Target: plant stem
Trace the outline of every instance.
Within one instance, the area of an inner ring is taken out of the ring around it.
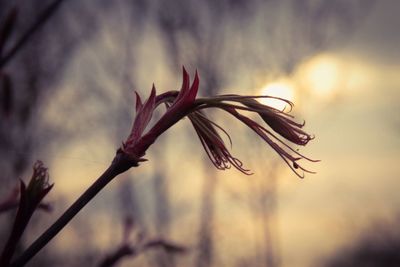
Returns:
[[[79,197],[51,226],[24,251],[22,255],[15,260],[10,266],[13,267],[18,267],[23,266],[34,256],[54,237],[73,219],[75,215],[103,189],[113,178],[129,169],[131,167],[135,166],[126,161],[126,159],[123,154],[117,154],[112,163],[102,175]]]
[[[19,241],[26,227],[27,226],[31,216],[24,214],[24,212],[21,212],[21,207],[23,211],[24,210],[27,210],[22,207],[21,206],[18,210],[10,236],[7,241],[4,248],[0,258],[0,266],[7,266],[9,265],[16,248]],[[30,215],[34,214],[32,212]]]

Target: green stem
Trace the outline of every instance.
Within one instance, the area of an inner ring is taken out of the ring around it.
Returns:
[[[124,154],[117,154],[112,163],[104,173],[81,195],[61,216],[58,220],[54,223],[33,243],[24,251],[22,255],[15,260],[10,266],[13,267],[18,267],[23,266],[34,256],[54,237],[73,219],[75,215],[103,189],[113,178],[129,169],[130,167],[137,166],[137,161],[135,166],[132,162],[128,162]]]

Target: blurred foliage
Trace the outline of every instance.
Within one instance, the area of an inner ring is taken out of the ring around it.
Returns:
[[[390,222],[386,221],[374,223],[360,234],[361,235],[345,247],[337,251],[333,257],[321,266],[332,267],[354,267],[359,266],[378,267],[383,266],[391,267],[400,266],[400,235],[399,224],[400,220]]]

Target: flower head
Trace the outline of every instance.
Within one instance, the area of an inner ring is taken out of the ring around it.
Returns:
[[[33,173],[30,181],[27,186],[22,180],[20,183],[20,198],[18,208],[17,216],[22,216],[27,223],[34,212],[37,208],[43,209],[46,211],[51,211],[51,206],[45,203],[41,203],[44,197],[47,195],[54,185],[55,184],[49,184],[49,177],[48,170],[41,161],[36,161],[33,167]]]
[[[191,86],[190,85],[189,76],[183,67],[183,83],[180,91],[169,91],[157,96],[154,84],[148,100],[143,104],[137,93],[136,114],[132,130],[126,142],[124,142],[121,150],[137,161],[144,156],[146,150],[163,132],[183,118],[187,116],[191,122],[209,158],[217,169],[224,170],[233,167],[246,174],[250,174],[249,170],[245,168],[240,160],[231,155],[219,132],[225,133],[232,144],[229,134],[221,127],[207,117],[204,110],[210,108],[222,109],[246,125],[274,149],[278,154],[299,177],[304,177],[303,172],[309,172],[297,162],[302,159],[314,162],[316,161],[304,156],[287,144],[283,139],[297,145],[305,146],[314,137],[302,130],[304,123],[296,123],[293,117],[288,113],[260,103],[255,99],[264,97],[269,98],[275,98],[269,96],[255,96],[225,95],[203,98],[196,98],[199,85],[199,79],[197,73]],[[160,104],[165,104],[167,108],[162,117],[145,133],[145,129],[150,122],[153,112]],[[269,128],[263,126],[254,120],[242,114],[242,111],[257,113]],[[280,100],[286,102],[291,108],[294,104],[284,99],[276,98]]]
[[[30,219],[42,200],[47,194],[53,186],[48,183],[49,177],[47,170],[41,161],[37,161],[34,165],[33,170],[33,175],[27,187],[22,180],[20,186],[20,199],[16,215],[9,239],[8,239],[0,257],[0,266],[8,266],[9,263],[16,249],[18,243],[30,220]]]
[[[184,68],[183,83],[180,91],[170,91],[156,97],[156,90],[154,84],[149,97],[143,105],[140,97],[136,92],[136,115],[131,132],[127,139],[122,145],[121,150],[128,155],[135,161],[143,161],[142,157],[144,156],[146,151],[150,145],[154,143],[157,138],[168,129],[191,112],[189,111],[193,106],[198,89],[199,81],[197,73],[193,82],[192,86],[189,86],[189,76]],[[163,103],[167,104],[167,110],[159,120],[155,123],[153,127],[145,133],[144,132],[150,121],[155,108]]]
[[[21,191],[20,210],[22,206],[26,210],[27,214],[33,213],[34,211],[39,205],[42,200],[48,193],[52,188],[54,184],[49,185],[49,177],[48,170],[41,161],[36,161],[33,167],[33,172],[32,177],[27,187],[24,182],[21,181]]]

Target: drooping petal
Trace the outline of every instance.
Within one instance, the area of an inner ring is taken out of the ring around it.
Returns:
[[[244,168],[242,162],[238,159],[232,156],[221,137],[217,131],[214,126],[224,132],[228,136],[230,143],[231,141],[230,137],[227,133],[223,128],[211,121],[200,111],[196,111],[188,115],[188,119],[189,118],[194,128],[207,155],[213,164],[217,169],[222,170],[228,169],[232,166],[247,175],[251,175],[250,170]]]
[[[304,126],[304,123],[302,124],[297,123],[287,117],[288,114],[268,106],[264,105],[253,99],[246,99],[241,102],[247,107],[254,108],[255,110],[264,121],[268,125],[277,133],[286,139],[298,145],[306,145],[313,137],[300,129]],[[260,111],[261,107],[263,109]]]
[[[300,129],[298,125],[293,123],[292,121],[288,121],[283,118],[278,114],[270,112],[259,113],[260,116],[273,130],[286,139],[298,145],[306,145],[309,141],[313,139],[313,137]]]
[[[305,172],[314,173],[307,170],[297,163],[298,160],[305,159],[309,161],[316,162],[316,160],[312,160],[304,156],[291,148],[272,133],[260,125],[256,122],[238,112],[233,108],[225,108],[225,110],[241,121],[251,129],[273,148],[298,177],[303,178],[304,174],[298,172],[298,168]],[[285,150],[287,148],[294,154],[292,154]],[[273,141],[272,138],[279,142],[281,145]]]

